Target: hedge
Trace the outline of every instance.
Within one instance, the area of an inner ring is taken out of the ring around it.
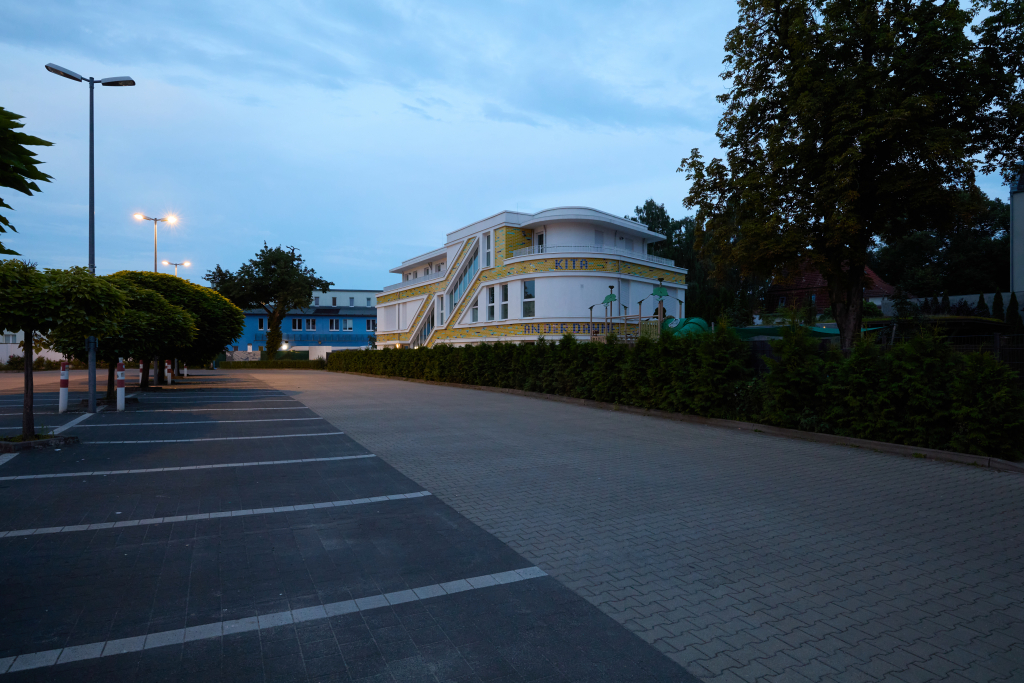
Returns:
[[[717,418],[734,419],[819,432],[1016,460],[1024,457],[1024,397],[1014,372],[989,354],[956,352],[938,337],[925,333],[885,353],[869,340],[859,341],[848,356],[822,347],[801,328],[783,331],[783,339],[772,344],[774,357],[767,359],[768,371],[757,375],[751,348],[723,324],[712,333],[679,339],[641,340],[635,345],[581,343],[568,335],[559,341],[525,345],[500,343],[461,347],[437,346],[431,348],[338,351],[328,355],[327,370],[525,390]]]
[[[312,369],[323,370],[326,366],[326,362],[322,359],[315,360],[286,360],[242,361],[222,361],[218,362],[218,369]]]

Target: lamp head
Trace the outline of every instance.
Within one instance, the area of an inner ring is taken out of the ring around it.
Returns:
[[[189,261],[186,261],[185,263],[184,261],[182,265],[188,267],[191,265]]]
[[[165,220],[170,224],[173,224],[177,222],[177,217],[172,214],[173,215],[168,215]]]
[[[168,261],[166,260],[165,260],[161,262],[163,263],[161,264],[166,265],[170,265]]]
[[[132,86],[136,85],[135,81],[131,78],[126,76],[121,77],[113,77],[101,79],[100,84],[104,86]]]
[[[83,77],[72,71],[64,68],[52,63],[49,63],[44,66],[50,72],[63,77],[79,82],[84,81]]]
[[[139,213],[135,213],[133,217],[139,220],[144,220],[145,218],[145,216],[143,214]]]

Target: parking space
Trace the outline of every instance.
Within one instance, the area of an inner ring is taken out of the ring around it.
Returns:
[[[676,664],[301,403],[284,387],[275,390],[257,379],[209,373],[172,387],[140,393],[126,412],[102,411],[65,431],[82,439],[80,445],[23,453],[0,467],[0,681],[694,681]],[[14,403],[8,387],[2,399]]]

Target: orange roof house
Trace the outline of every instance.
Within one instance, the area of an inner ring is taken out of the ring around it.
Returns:
[[[779,308],[792,305],[805,306],[808,298],[813,301],[818,315],[832,309],[826,280],[819,270],[809,263],[805,263],[797,274],[785,284],[774,284],[769,287],[766,297],[766,310],[775,311]],[[874,271],[865,266],[865,281],[864,298],[880,306],[883,299],[892,295],[895,288],[882,280]]]

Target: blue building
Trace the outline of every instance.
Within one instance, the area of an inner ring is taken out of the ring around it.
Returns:
[[[324,358],[332,350],[366,348],[377,332],[376,301],[381,290],[329,290],[315,293],[311,308],[290,310],[282,322],[283,350],[309,351],[309,359]],[[229,349],[228,359],[236,360],[257,360],[266,345],[268,316],[264,309],[245,310],[245,324],[242,334]]]

